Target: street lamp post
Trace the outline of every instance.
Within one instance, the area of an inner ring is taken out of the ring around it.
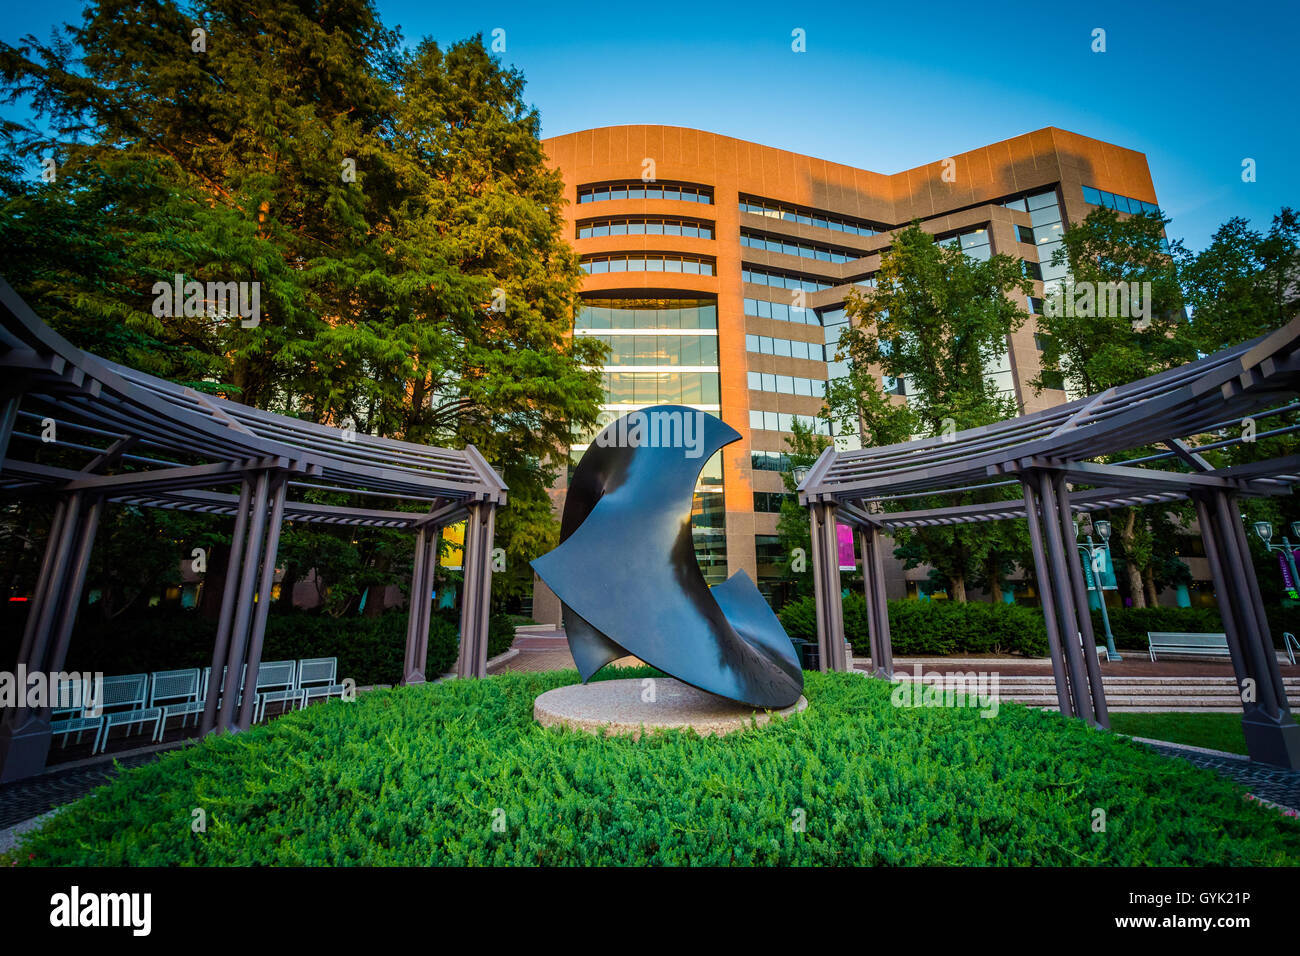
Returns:
[[[1086,544],[1077,541],[1080,526],[1076,524],[1076,545],[1081,556],[1087,562],[1091,572],[1089,589],[1096,589],[1102,614],[1108,655],[1111,661],[1123,661],[1115,646],[1099,570],[1096,563],[1097,556],[1103,554],[1109,555],[1109,546],[1108,542],[1111,532],[1111,523],[1103,518],[1091,523],[1101,540],[1100,545],[1094,544],[1091,532],[1086,535]]]
[[[1300,519],[1290,523],[1291,532],[1298,538],[1298,542],[1295,546],[1284,534],[1281,545],[1271,544],[1274,529],[1271,523],[1267,521],[1258,521],[1254,523],[1254,531],[1264,544],[1268,552],[1281,551],[1290,571],[1292,589],[1300,591],[1300,577],[1297,573],[1297,567],[1293,549],[1300,546]]]

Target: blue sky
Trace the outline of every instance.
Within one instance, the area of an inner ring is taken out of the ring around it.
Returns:
[[[544,136],[607,125],[649,123],[694,127],[888,173],[1053,124],[1146,153],[1162,206],[1173,219],[1169,232],[1199,250],[1225,218],[1242,214],[1264,229],[1282,204],[1300,206],[1300,123],[1294,67],[1300,47],[1300,4],[1293,0],[1261,0],[1243,3],[1156,0],[1074,3],[1034,2],[786,3],[511,3],[442,5],[422,0],[379,0],[380,15],[409,39],[430,36],[445,44],[477,32],[505,31],[505,62],[521,69],[528,80],[527,98],[541,111]],[[78,0],[48,0],[7,10],[0,37],[10,43],[29,31],[46,38],[53,24],[79,18]],[[805,30],[807,52],[791,52],[791,30]],[[1091,52],[1094,28],[1106,30],[1106,53]],[[1242,160],[1256,160],[1257,182],[1242,182]]]

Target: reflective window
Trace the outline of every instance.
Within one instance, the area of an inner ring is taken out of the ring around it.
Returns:
[[[867,254],[853,251],[795,241],[766,234],[742,230],[740,242],[743,247],[753,248],[834,263],[847,263],[863,257]]]
[[[713,190],[709,187],[691,184],[676,184],[646,183],[639,180],[633,180],[612,184],[581,186],[578,190],[578,200],[579,204],[618,199],[639,198],[659,198],[708,204],[713,203]]]
[[[582,256],[580,267],[589,274],[628,272],[670,272],[711,276],[715,274],[714,260],[710,257],[703,257],[672,253],[659,253],[637,254],[615,253],[604,255]]]
[[[806,211],[790,205],[755,197],[741,196],[739,204],[740,211],[752,213],[769,218],[804,224],[860,236],[871,236],[887,229],[887,226],[863,222],[816,211]]]
[[[1093,205],[1103,206],[1127,213],[1135,214],[1144,213],[1154,214],[1159,212],[1159,207],[1155,204],[1101,190],[1086,185],[1081,187],[1084,201]]]
[[[577,224],[576,233],[578,239],[602,237],[613,235],[666,235],[710,239],[714,239],[714,224],[708,221],[661,217],[620,217],[612,219],[582,221]]]
[[[790,289],[801,289],[808,292],[819,291],[831,288],[834,283],[824,279],[808,276],[777,272],[745,266],[742,271],[743,281],[758,284]]]

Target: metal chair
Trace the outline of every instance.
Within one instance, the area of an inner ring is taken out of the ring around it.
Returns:
[[[264,719],[268,703],[273,701],[297,707],[301,702],[302,692],[296,681],[296,663],[292,661],[277,661],[260,664],[257,675],[256,692],[257,696],[254,711],[254,723]]]
[[[299,661],[299,686],[302,690],[302,706],[306,707],[316,697],[326,698],[342,694],[345,689],[344,685],[336,682],[337,658],[304,659]]]
[[[92,753],[101,751],[105,749],[113,727],[126,725],[129,729],[153,721],[155,737],[157,733],[157,723],[162,719],[162,707],[145,706],[149,685],[149,675],[141,673],[105,678],[102,683],[101,704],[105,711]]]

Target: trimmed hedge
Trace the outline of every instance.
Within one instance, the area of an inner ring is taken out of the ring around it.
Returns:
[[[903,600],[888,602],[891,642],[895,655],[1004,654],[1009,653],[1043,657],[1049,652],[1044,623],[1039,609],[993,603]],[[845,634],[857,655],[868,656],[870,648],[865,598],[861,594],[851,593],[843,599]],[[816,642],[815,604],[813,598],[807,597],[786,605],[778,615],[788,635]]]
[[[1117,648],[1147,650],[1149,645],[1147,631],[1200,632],[1222,632],[1223,628],[1221,616],[1216,608],[1178,608],[1156,607],[1152,608],[1107,608],[1111,627]],[[1092,612],[1095,635],[1098,643],[1104,643],[1104,629],[1101,612],[1097,610]]]
[[[1015,654],[1046,656],[1049,651],[1041,608],[985,602],[919,601],[911,599],[888,602],[892,647],[896,655]],[[1117,648],[1148,650],[1148,631],[1221,632],[1224,626],[1216,608],[1107,608]],[[852,592],[843,599],[845,633],[856,654],[869,657],[869,640],[865,598]],[[812,597],[806,597],[788,604],[777,613],[789,636],[816,642],[815,605]],[[1105,631],[1100,610],[1093,610],[1092,616],[1097,644],[1104,644]],[[1281,647],[1281,627],[1272,621],[1276,644]]]
[[[391,610],[378,617],[352,616],[339,618],[305,612],[268,615],[262,661],[324,657],[338,657],[338,677],[354,679],[359,686],[396,683],[401,679],[405,647],[407,618],[405,610]],[[100,671],[108,675],[210,665],[217,621],[189,612],[169,611],[130,620],[112,622],[107,628],[80,627],[70,646],[65,670]],[[427,671],[430,678],[454,668],[459,646],[458,619],[445,612],[431,616]],[[514,626],[505,614],[496,614],[489,621],[489,658],[508,649],[514,638]],[[7,656],[11,661],[17,650],[16,641]]]
[[[995,717],[981,718],[976,708],[895,708],[888,683],[853,674],[806,674],[807,712],[719,739],[678,732],[650,734],[637,741],[542,728],[531,717],[537,694],[578,678],[570,672],[531,673],[379,691],[294,712],[240,734],[213,736],[121,775],[28,834],[0,865],[551,865],[1295,865],[1300,862],[1300,823],[1244,798],[1243,791],[1215,774],[1056,714],[1003,703]],[[191,832],[194,808],[206,810],[206,832]],[[1094,807],[1107,811],[1105,832],[1093,832]]]

